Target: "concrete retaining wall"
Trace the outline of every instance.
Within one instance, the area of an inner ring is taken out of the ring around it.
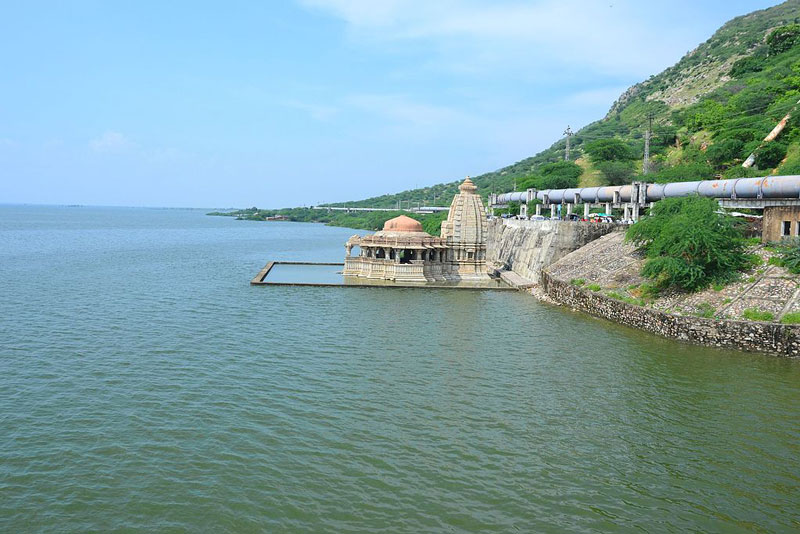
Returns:
[[[489,222],[487,245],[487,261],[502,264],[517,274],[536,283],[540,282],[542,270],[556,261],[590,242],[606,234],[624,229],[614,224],[604,223],[549,221],[531,221],[507,219],[494,219]]]
[[[698,317],[672,315],[656,310],[637,306],[613,299],[604,295],[577,287],[566,281],[557,279],[545,271],[541,277],[541,286],[545,293],[558,303],[613,321],[667,337],[703,345],[734,348],[742,350],[774,353],[794,357],[800,356],[800,327],[773,323],[730,320],[706,319]]]

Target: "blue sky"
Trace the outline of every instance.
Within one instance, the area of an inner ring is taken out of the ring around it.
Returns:
[[[623,89],[671,65],[732,17],[777,4],[773,1],[748,0],[647,2],[629,1],[548,0],[544,1],[303,0],[279,2],[41,2],[3,2],[0,32],[0,203],[17,203],[224,207],[283,207],[356,199],[477,175],[528,157],[556,141],[568,123],[575,129],[603,116]]]

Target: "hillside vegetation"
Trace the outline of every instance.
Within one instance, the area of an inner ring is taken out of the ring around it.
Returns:
[[[725,24],[707,41],[688,53],[675,65],[630,88],[614,103],[606,117],[579,130],[571,139],[571,162],[564,162],[564,138],[536,155],[495,171],[472,178],[480,194],[511,191],[516,183],[517,191],[527,187],[560,187],[626,183],[641,176],[645,133],[650,117],[653,125],[650,152],[650,171],[645,180],[662,182],[707,179],[718,177],[762,176],[766,174],[800,174],[800,129],[796,113],[777,139],[768,143],[761,142],[785,115],[794,110],[800,98],[800,0],[790,0],[777,6],[738,17]],[[458,190],[458,181],[345,203],[349,206],[392,207],[401,202],[446,205]],[[755,150],[755,167],[746,170],[741,164]]]
[[[442,221],[446,220],[448,213],[444,212],[429,214],[412,213],[401,211],[353,212],[334,211],[301,207],[297,208],[273,209],[260,209],[255,207],[233,211],[211,212],[206,215],[234,217],[238,220],[261,221],[272,221],[272,217],[281,216],[292,222],[315,222],[335,226],[374,231],[381,230],[386,221],[400,215],[404,215],[414,218],[422,223],[424,231],[432,235],[439,235]]]

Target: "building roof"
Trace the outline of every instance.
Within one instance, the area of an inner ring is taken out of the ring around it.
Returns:
[[[469,176],[467,176],[464,182],[459,186],[459,190],[464,194],[476,194],[477,188],[471,180]]]
[[[383,229],[384,232],[424,232],[423,228],[420,222],[414,219],[404,215],[399,216],[385,222]]]

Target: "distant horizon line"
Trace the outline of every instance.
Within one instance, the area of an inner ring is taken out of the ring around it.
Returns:
[[[137,209],[181,210],[239,210],[248,208],[236,207],[205,207],[199,206],[189,207],[167,206],[128,205],[100,204],[55,203],[18,202],[0,202],[0,207],[7,206],[53,207],[70,208],[114,208]],[[283,208],[263,208],[266,209],[285,209]]]

